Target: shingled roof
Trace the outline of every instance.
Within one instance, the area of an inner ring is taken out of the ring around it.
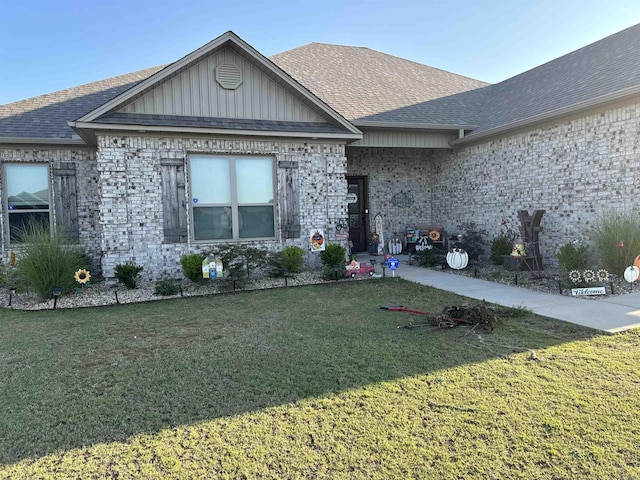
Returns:
[[[3,105],[0,105],[0,137],[16,138],[61,139],[73,139],[74,131],[67,125],[68,121],[75,120],[115,97],[163,68],[164,65],[134,72],[31,98]]]
[[[413,121],[408,117],[398,113],[399,109],[486,86],[487,83],[366,48],[316,43],[312,43],[269,57],[271,60],[345,117],[357,125],[359,120],[402,121]],[[384,112],[391,112],[385,117]]]
[[[488,87],[478,122],[479,127],[466,137],[465,141],[495,134],[505,130],[572,113],[608,102],[623,100],[626,96],[640,95],[640,25],[636,25],[504,81]]]
[[[479,139],[586,109],[640,95],[640,25],[636,25],[500,83],[492,85],[366,48],[313,43],[272,56],[270,60],[356,126],[412,124],[416,126],[445,125],[470,131],[467,136],[451,143],[458,144]],[[82,117],[165,67],[159,66],[0,106],[0,138],[6,141],[13,138],[79,141],[67,122]]]

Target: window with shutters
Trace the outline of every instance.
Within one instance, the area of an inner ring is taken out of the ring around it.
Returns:
[[[274,161],[272,157],[252,156],[224,156],[192,154],[189,158],[190,189],[192,228],[193,239],[197,242],[218,240],[275,238],[274,178]]]
[[[37,222],[47,227],[50,225],[51,217],[49,179],[49,168],[47,164],[33,164],[9,163],[5,166],[5,201],[10,243],[19,243],[22,239],[23,232],[30,222]]]

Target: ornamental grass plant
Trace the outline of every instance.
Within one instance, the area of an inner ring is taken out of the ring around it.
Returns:
[[[20,236],[22,240],[19,248],[20,252],[17,268],[20,277],[27,285],[32,287],[42,299],[53,298],[53,288],[60,288],[63,294],[72,290],[76,285],[74,274],[78,269],[91,269],[90,260],[79,245],[69,243],[69,238],[62,229],[51,229],[47,226],[37,222],[30,222],[24,229]]]
[[[616,275],[623,275],[625,268],[633,264],[636,256],[640,255],[640,217],[638,211],[626,211],[624,212],[612,212],[602,215],[590,233],[603,268]]]

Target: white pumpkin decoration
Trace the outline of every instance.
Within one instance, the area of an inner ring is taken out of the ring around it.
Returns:
[[[402,251],[402,242],[397,238],[393,238],[395,239],[390,240],[389,245],[389,250],[388,250],[392,255],[396,255],[401,253]]]
[[[466,251],[462,249],[458,248],[454,248],[447,253],[446,260],[450,268],[457,269],[464,269],[468,264],[468,255]]]
[[[640,273],[640,269],[636,266],[630,266],[625,269],[624,273],[624,277],[627,282],[632,283],[639,279]]]

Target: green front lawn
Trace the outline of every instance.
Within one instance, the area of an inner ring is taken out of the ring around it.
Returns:
[[[398,304],[434,312],[465,301],[462,297],[399,280],[386,279],[350,282],[89,309],[30,312],[0,310],[0,478],[425,478],[477,479],[538,478],[640,478],[640,335],[637,331],[605,337],[587,329],[530,315],[508,318],[492,333],[470,333],[467,328],[398,330],[396,326],[424,319],[410,314],[379,310],[380,305]]]

